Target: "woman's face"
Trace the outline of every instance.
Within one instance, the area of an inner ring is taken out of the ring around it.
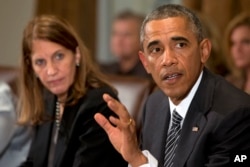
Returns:
[[[250,67],[250,27],[249,27],[245,25],[241,25],[233,30],[231,36],[230,40],[231,44],[231,53],[233,60],[233,61],[237,68],[245,69]]]
[[[67,49],[61,45],[56,43],[44,40],[34,40],[32,44],[32,53],[31,57],[33,70],[44,86],[45,87],[54,94],[62,101],[66,99],[69,87],[73,84],[76,70],[76,64],[79,64],[80,59],[80,55],[76,48],[76,54],[71,51],[72,50]]]

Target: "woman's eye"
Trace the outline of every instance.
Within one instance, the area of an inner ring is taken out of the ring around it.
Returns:
[[[41,66],[45,64],[45,60],[41,59],[37,59],[36,61],[35,59],[35,64],[39,66]]]
[[[64,56],[63,53],[57,53],[55,56],[55,57],[57,60],[61,60]]]
[[[186,43],[185,43],[181,42],[183,43],[179,43],[175,46],[178,48],[182,48],[186,46]]]

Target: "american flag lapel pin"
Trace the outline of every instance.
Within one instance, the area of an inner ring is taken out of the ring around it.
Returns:
[[[198,132],[199,128],[200,127],[195,126],[193,127],[192,128],[193,133],[194,132]]]

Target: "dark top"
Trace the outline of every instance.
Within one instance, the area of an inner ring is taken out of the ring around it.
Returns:
[[[231,85],[221,77],[210,73],[207,69],[205,69],[199,86],[190,105],[182,127],[181,133],[175,155],[174,163],[174,167],[229,167],[233,164],[237,166],[248,162],[238,164],[233,162],[236,155],[240,155],[246,153],[250,154],[250,96]],[[164,162],[164,149],[166,141],[170,118],[170,110],[168,98],[161,90],[157,90],[149,98],[146,104],[143,116],[142,139],[142,148],[150,151],[159,162],[159,167],[162,167]]]
[[[104,93],[108,93],[117,99],[117,97],[111,89],[106,87],[107,88],[101,88],[89,90],[85,96],[80,99],[76,105],[72,106],[66,106],[64,110],[54,156],[54,166],[58,167],[120,167],[127,166],[127,164],[116,150],[112,146],[105,131],[98,125],[94,119],[94,114],[99,112],[108,117],[114,114],[107,106],[105,101],[101,98]],[[54,121],[52,122],[47,122],[35,127],[36,132],[34,136],[33,141],[27,162],[23,163],[23,167],[46,167],[48,163],[48,159],[53,127]],[[52,95],[48,95],[46,98],[46,111],[53,116],[55,112],[56,97]]]

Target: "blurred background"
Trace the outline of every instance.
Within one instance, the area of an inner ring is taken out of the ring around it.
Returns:
[[[14,66],[18,66],[19,60],[21,53],[21,45],[22,31],[29,20],[36,15],[45,14],[55,14],[65,18],[74,26],[90,50],[94,59],[101,63],[106,63],[113,60],[111,55],[110,57],[109,44],[110,32],[112,20],[115,14],[122,10],[129,9],[145,15],[154,8],[164,3],[173,3],[182,4],[197,11],[203,15],[208,16],[219,30],[219,34],[223,34],[225,28],[230,20],[241,11],[249,10],[250,6],[250,0],[167,0],[63,0],[65,1],[57,0],[7,0],[0,0],[0,65]]]

